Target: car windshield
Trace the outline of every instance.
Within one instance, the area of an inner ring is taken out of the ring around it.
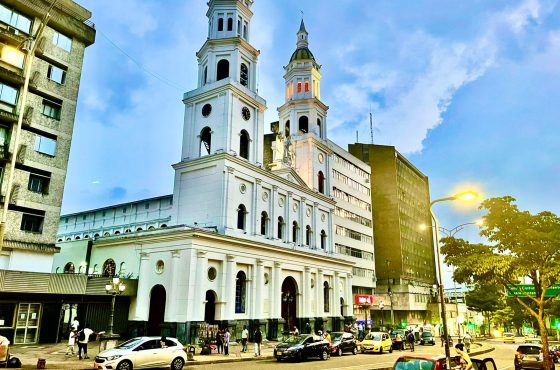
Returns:
[[[336,333],[338,334],[334,334],[333,341],[338,342],[336,341],[341,341],[342,339],[343,334],[341,333]]]
[[[515,335],[512,333],[504,333],[504,336],[507,337],[512,337]]]
[[[539,355],[541,351],[542,350],[538,347],[534,346],[520,346],[517,351],[522,354],[529,355]]]
[[[291,336],[284,340],[283,344],[284,343],[290,345],[300,344],[303,343],[304,340],[307,339],[307,336]]]
[[[130,349],[141,343],[143,341],[139,338],[133,338],[118,345],[114,348],[123,349]]]
[[[399,358],[394,366],[394,370],[409,370],[413,369],[418,370],[433,370],[435,364],[433,361],[413,358]]]
[[[422,337],[432,337],[432,333],[428,332],[424,332],[423,334],[422,332]]]
[[[379,341],[381,340],[381,336],[380,334],[368,333],[366,337],[364,338],[367,340]]]

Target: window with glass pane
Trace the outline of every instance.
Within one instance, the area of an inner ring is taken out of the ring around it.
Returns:
[[[20,303],[18,309],[14,340],[14,344],[23,344],[36,343],[38,338],[37,337],[39,321],[41,309],[41,304],[35,303],[28,304]]]
[[[17,67],[23,68],[25,55],[21,51],[16,49],[16,48],[1,44],[1,59],[5,62]]]
[[[0,101],[13,105],[16,105],[17,99],[17,95],[18,91],[14,88],[8,85],[2,84],[0,84]]]
[[[22,220],[20,229],[23,231],[33,232],[37,233],[41,233],[42,231],[42,227],[44,219],[44,216],[33,215],[27,214],[23,214],[22,216]]]
[[[48,192],[48,187],[50,179],[47,177],[35,174],[30,174],[28,186],[28,190],[38,193],[47,194]]]
[[[47,75],[49,79],[56,82],[60,84],[64,84],[65,81],[66,71],[58,67],[51,65],[49,65]]]
[[[8,8],[1,4],[0,5],[0,21],[1,21],[25,33],[29,34],[31,26],[31,20],[28,18]]]
[[[61,109],[61,105],[58,104],[44,99],[43,101],[42,114],[56,120],[60,120]]]
[[[49,155],[54,156],[56,151],[56,140],[51,139],[40,135],[37,135],[35,143],[35,150],[41,153]]]
[[[55,32],[53,38],[53,44],[69,52],[71,51],[72,41],[73,40],[64,35],[57,32]]]

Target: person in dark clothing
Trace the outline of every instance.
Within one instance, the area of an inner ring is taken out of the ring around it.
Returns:
[[[262,331],[257,327],[254,334],[254,345],[255,357],[260,357],[261,355]]]
[[[414,332],[412,331],[410,331],[407,336],[406,338],[411,350],[411,352],[414,352],[414,345],[415,339]]]
[[[220,354],[222,353],[224,349],[223,344],[223,335],[221,330],[218,330],[217,334],[216,332],[216,343],[218,354]]]

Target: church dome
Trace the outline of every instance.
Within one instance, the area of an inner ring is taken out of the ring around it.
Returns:
[[[307,47],[297,48],[296,50],[292,55],[290,59],[290,63],[297,60],[311,60],[315,61],[315,59],[311,51]]]

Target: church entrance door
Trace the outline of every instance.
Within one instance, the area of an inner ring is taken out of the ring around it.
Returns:
[[[150,302],[149,315],[147,327],[147,336],[157,336],[161,335],[161,325],[163,324],[164,320],[166,301],[166,292],[165,288],[161,285],[156,285],[151,289],[150,298]]]
[[[293,327],[297,325],[297,283],[293,277],[287,277],[282,284],[281,295],[281,317],[285,320],[284,327],[284,332],[288,332],[293,330]]]

